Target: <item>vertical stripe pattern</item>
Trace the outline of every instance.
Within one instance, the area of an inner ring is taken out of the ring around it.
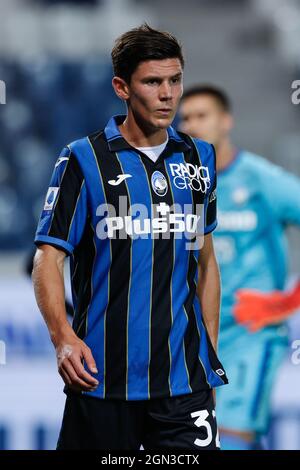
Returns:
[[[170,164],[183,168],[187,163],[199,166],[202,158],[207,159],[207,145],[202,156],[200,145],[172,129],[168,130],[169,142],[155,164],[144,154],[133,148],[123,139],[113,119],[105,130],[70,144],[57,163],[50,185],[54,190],[51,194],[57,195],[52,210],[43,210],[35,240],[36,244],[48,243],[65,250],[71,257],[71,272],[72,292],[75,310],[73,325],[75,332],[90,347],[97,365],[99,385],[96,391],[84,393],[103,399],[143,400],[187,394],[226,382],[226,376],[218,377],[216,370],[222,367],[212,347],[202,318],[200,305],[196,292],[199,250],[189,250],[187,246],[191,241],[178,221],[186,225],[186,215],[195,216],[195,205],[208,203],[207,195],[182,184],[182,177],[179,187],[174,180]],[[215,222],[213,212],[208,207],[207,216],[214,227]],[[177,214],[176,222],[170,222],[169,215]],[[50,195],[48,206],[52,204]]]

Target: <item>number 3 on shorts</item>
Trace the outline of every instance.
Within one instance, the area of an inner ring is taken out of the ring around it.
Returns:
[[[203,427],[205,427],[207,431],[207,436],[205,439],[201,439],[197,438],[194,442],[195,445],[200,447],[204,447],[208,446],[212,442],[213,436],[212,432],[212,428],[210,424],[207,420],[209,414],[208,410],[202,410],[191,413],[191,417],[193,418],[197,418],[195,422],[194,423],[198,428]],[[217,427],[215,428],[217,429],[215,441],[216,447],[220,448],[220,444],[219,435]],[[212,415],[215,420],[216,417],[215,410],[212,410]]]

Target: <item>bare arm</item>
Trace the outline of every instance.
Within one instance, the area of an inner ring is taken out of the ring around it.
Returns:
[[[65,307],[64,274],[64,266],[65,252],[46,244],[38,248],[34,260],[34,264],[32,276],[35,294],[37,303],[47,325],[51,339],[56,351],[59,372],[63,379],[66,385],[75,390],[94,390],[98,384],[97,380],[85,371],[82,362],[84,358],[88,367],[93,373],[97,373],[96,365],[91,352],[87,345],[80,339],[77,336],[68,322]]]
[[[219,327],[220,297],[221,288],[220,287],[220,277],[219,270],[214,251],[212,236],[212,234],[209,234],[204,237],[204,245],[200,252],[198,267],[199,271],[199,279],[197,289],[197,291],[202,309],[203,316],[208,332],[210,338],[215,351],[217,351]]]

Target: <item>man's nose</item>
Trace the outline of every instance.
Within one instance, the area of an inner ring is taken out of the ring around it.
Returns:
[[[167,82],[163,82],[160,87],[160,99],[166,100],[170,100],[172,97],[172,90],[170,84]]]

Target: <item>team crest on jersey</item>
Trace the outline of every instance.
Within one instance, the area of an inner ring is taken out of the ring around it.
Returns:
[[[159,171],[155,171],[152,175],[151,180],[151,184],[154,191],[158,196],[164,196],[167,192],[168,188],[168,184],[166,179],[164,175]]]
[[[44,210],[52,210],[53,207],[56,199],[59,188],[60,187],[49,187],[46,197],[44,206]]]

